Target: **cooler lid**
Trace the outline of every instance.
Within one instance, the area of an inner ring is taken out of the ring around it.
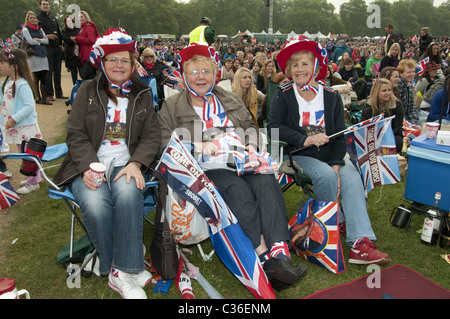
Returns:
[[[415,138],[411,141],[411,146],[414,146],[443,152],[450,153],[450,146],[436,144],[436,139],[430,139],[426,138],[426,134],[424,134],[420,136]]]

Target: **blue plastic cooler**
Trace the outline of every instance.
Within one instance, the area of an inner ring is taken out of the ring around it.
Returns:
[[[429,206],[433,205],[436,191],[442,194],[440,204],[440,208],[448,212],[450,211],[450,146],[436,145],[436,139],[427,139],[426,135],[422,135],[412,140],[411,145],[407,152],[408,156],[408,167],[405,191],[405,198],[412,201]]]

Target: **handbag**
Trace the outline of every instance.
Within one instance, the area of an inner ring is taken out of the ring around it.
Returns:
[[[340,239],[339,222],[339,202],[331,202],[319,201],[311,198],[306,201],[303,201],[296,215],[288,222],[291,239],[291,244],[297,255],[309,261],[322,267],[335,274],[340,274],[346,270],[342,247]]]
[[[162,176],[157,177],[159,173],[155,171],[153,174],[160,180],[159,195],[157,201],[157,206],[155,220],[155,226],[152,240],[150,246],[150,253],[152,262],[158,274],[165,280],[174,280],[177,276],[179,265],[179,257],[175,240],[172,237],[168,221],[163,213],[163,209],[165,202],[165,198],[167,195],[167,185]]]
[[[24,40],[19,43],[19,49],[25,50],[24,51],[28,54],[26,55],[31,56],[35,54],[33,47],[33,46],[26,41]]]
[[[179,196],[169,186],[166,201],[165,215],[168,221],[172,235],[176,242],[186,245],[196,244],[208,238],[209,238],[209,228],[206,221],[198,212],[194,205]]]

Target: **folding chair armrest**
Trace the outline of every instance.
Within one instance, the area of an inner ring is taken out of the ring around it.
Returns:
[[[157,180],[153,181],[150,181],[145,183],[145,188],[155,187],[159,186],[159,181],[155,181]]]
[[[41,162],[39,158],[35,155],[27,153],[8,153],[10,154],[5,154],[1,156],[1,158],[18,159],[26,160],[31,161],[39,161],[36,163],[40,165]]]
[[[53,199],[65,199],[75,202],[75,200],[74,196],[71,191],[67,188],[63,188],[59,190],[58,190],[50,188],[48,190],[49,197],[50,197]]]

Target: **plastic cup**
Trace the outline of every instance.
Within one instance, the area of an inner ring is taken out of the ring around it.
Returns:
[[[427,122],[426,137],[429,139],[434,139],[436,138],[439,127],[439,123],[429,122]]]
[[[97,188],[98,188],[101,186],[106,169],[106,167],[104,164],[97,162],[95,162],[90,164],[90,172],[94,182],[95,183]]]

